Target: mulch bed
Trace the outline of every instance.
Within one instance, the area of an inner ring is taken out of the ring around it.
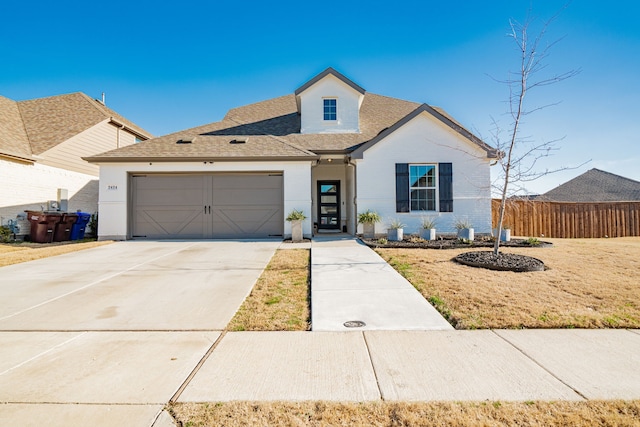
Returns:
[[[544,261],[528,256],[501,252],[495,257],[492,251],[476,251],[463,253],[455,257],[454,260],[464,265],[502,271],[526,272],[533,271],[545,271]],[[454,249],[477,248],[493,248],[494,242],[492,238],[487,236],[481,236],[472,241],[467,241],[451,236],[442,236],[436,240],[428,241],[409,236],[400,241],[389,241],[385,242],[378,239],[360,239],[364,244],[373,248],[405,248],[428,249]],[[540,241],[533,245],[528,239],[512,239],[508,242],[500,242],[500,248],[531,248],[550,247],[553,243]]]
[[[361,238],[360,240],[366,245],[373,248],[401,248],[434,249],[453,249],[476,248],[493,248],[494,242],[490,237],[479,237],[472,241],[464,241],[453,236],[451,237],[440,237],[436,240],[428,241],[410,237],[406,237],[401,241],[388,241],[382,244],[379,239],[367,239]],[[538,248],[552,246],[552,243],[541,241],[536,245],[529,244],[526,239],[512,239],[508,242],[501,242],[499,247]]]
[[[476,251],[463,253],[455,257],[456,261],[467,266],[485,268],[493,270],[521,272],[544,271],[545,269],[544,263],[539,259],[528,256],[501,252],[497,256],[491,251]]]

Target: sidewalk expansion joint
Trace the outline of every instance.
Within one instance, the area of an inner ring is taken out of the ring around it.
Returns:
[[[228,331],[223,331],[220,335],[214,342],[189,375],[173,396],[170,398],[169,403],[175,403],[192,380],[213,352],[217,347],[224,337]]]
[[[566,386],[583,399],[587,401],[590,400],[585,395],[565,381],[560,378],[547,368],[528,354],[522,349],[510,341],[506,338],[497,333],[495,330],[491,329],[491,332],[504,341],[510,345],[518,351],[528,359],[538,366],[562,384]]]
[[[365,331],[361,331],[367,352],[367,353],[371,366],[376,382],[376,386],[377,386],[379,394],[381,400],[385,400],[383,396],[377,372],[374,365],[371,353],[367,339]]]

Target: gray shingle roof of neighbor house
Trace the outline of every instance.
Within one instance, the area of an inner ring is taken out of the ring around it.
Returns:
[[[151,138],[152,135],[99,102],[80,92],[17,102],[0,96],[0,153],[26,159],[33,159],[33,155],[38,155],[103,121],[108,120],[118,126],[123,126],[132,133],[146,139]]]
[[[443,111],[426,105],[369,93],[353,83],[364,96],[360,111],[360,133],[300,134],[301,121],[295,96],[328,74],[332,74],[349,84],[349,79],[329,68],[301,87],[295,93],[232,109],[220,121],[185,130],[87,158],[91,162],[147,161],[204,160],[228,160],[251,159],[255,160],[284,159],[314,159],[323,154],[349,154],[360,146],[373,140],[386,130],[395,126],[400,126],[422,111],[426,111],[487,152],[487,157],[496,157],[497,152],[465,129]],[[245,144],[228,144],[236,136],[249,136]],[[191,144],[177,144],[178,140],[191,140]]]
[[[609,202],[632,201],[640,201],[640,182],[608,172],[593,168],[583,174],[564,183],[538,197],[537,200],[550,201],[573,202]]]

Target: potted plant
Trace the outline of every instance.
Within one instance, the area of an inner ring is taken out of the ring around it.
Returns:
[[[509,225],[504,225],[500,233],[500,240],[504,242],[509,242],[511,239],[511,230]],[[497,228],[493,228],[493,234],[497,239]]]
[[[388,241],[403,241],[403,229],[405,225],[398,219],[395,219],[390,222],[388,232]]]
[[[367,211],[358,215],[358,222],[363,224],[363,237],[371,239],[375,237],[375,224],[381,221],[380,217],[375,211],[367,210]]]
[[[306,218],[302,210],[298,210],[294,209],[290,213],[286,218],[286,222],[287,221],[291,222],[292,242],[301,242],[303,239],[302,223]]]
[[[425,240],[436,240],[436,219],[433,217],[423,217],[422,219],[420,231],[420,237]]]
[[[472,224],[466,219],[460,219],[462,220],[457,220],[454,226],[457,231],[457,237],[464,240],[470,241],[474,241],[474,230]]]

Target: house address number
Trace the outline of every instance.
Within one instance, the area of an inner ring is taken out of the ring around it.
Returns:
[[[107,185],[107,190],[116,190],[118,189],[117,185]]]

